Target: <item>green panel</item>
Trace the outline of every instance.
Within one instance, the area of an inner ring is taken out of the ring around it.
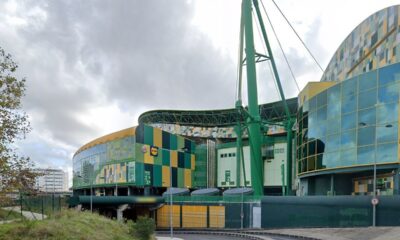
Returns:
[[[185,153],[184,156],[185,160],[184,158],[184,166],[186,169],[190,169],[191,167],[191,154],[187,153]]]
[[[144,128],[144,143],[148,145],[154,145],[153,142],[153,128],[149,126],[145,125]]]
[[[177,141],[177,136],[172,134],[170,134],[170,149],[173,150],[177,150],[177,143],[178,139]]]
[[[177,138],[177,149],[180,150],[184,148],[185,146],[184,141],[185,139],[183,137],[179,136]]]
[[[193,187],[207,187],[207,149],[205,144],[203,144],[196,147],[195,156],[195,170],[193,171],[192,178],[192,183]]]
[[[153,185],[157,187],[161,187],[162,185],[162,166],[160,165],[153,165]]]
[[[163,152],[160,148],[158,151],[158,155],[154,157],[154,165],[162,165],[163,159]]]
[[[142,151],[143,144],[136,143],[135,145],[135,149],[136,159],[135,157],[136,162],[140,162],[143,163],[144,161],[144,155]]]
[[[183,188],[185,187],[184,184],[184,169],[182,168],[178,168],[178,186],[179,188]]]
[[[136,172],[136,185],[139,186],[143,186],[144,184],[144,164],[139,162],[136,162],[135,170]]]
[[[162,149],[162,165],[166,166],[170,166],[170,151]]]

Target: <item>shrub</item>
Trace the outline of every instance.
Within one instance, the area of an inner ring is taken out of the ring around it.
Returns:
[[[154,233],[155,229],[155,223],[153,219],[146,217],[141,216],[140,218],[139,216],[136,222],[137,223],[129,223],[130,228],[131,227],[133,227],[134,230],[132,232],[134,235],[135,236],[141,240],[149,240]]]

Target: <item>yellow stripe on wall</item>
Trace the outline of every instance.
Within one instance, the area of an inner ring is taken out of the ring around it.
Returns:
[[[165,187],[170,187],[171,183],[170,185],[170,167],[168,166],[162,166],[162,186]]]
[[[188,188],[192,187],[192,174],[191,176],[192,171],[189,169],[184,169],[184,183],[185,187],[190,187]]]
[[[191,170],[195,170],[195,156],[193,153],[191,156]]]
[[[162,148],[162,130],[158,128],[153,128],[153,142],[154,146],[156,146],[160,148]]]
[[[170,156],[171,166],[173,167],[177,167],[178,157],[177,151],[170,151],[171,156],[170,154]]]

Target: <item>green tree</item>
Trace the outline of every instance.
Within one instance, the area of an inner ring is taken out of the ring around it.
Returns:
[[[25,84],[25,79],[18,79],[15,75],[18,65],[12,59],[11,55],[6,53],[0,46],[0,204],[8,200],[8,193],[20,190],[25,190],[32,189],[36,175],[31,171],[32,165],[29,158],[18,156],[15,146],[15,140],[24,139],[27,133],[31,130],[27,115],[22,109],[22,105],[21,101],[26,89]]]

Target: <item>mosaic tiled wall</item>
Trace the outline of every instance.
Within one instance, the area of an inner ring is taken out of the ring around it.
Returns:
[[[166,131],[174,134],[186,136],[191,137],[214,138],[236,138],[237,136],[235,132],[233,127],[202,127],[188,126],[184,126],[173,124],[160,124],[154,123],[156,124],[150,124],[154,127],[160,128]],[[281,126],[275,125],[269,127],[268,134],[269,135],[284,133],[287,131]],[[247,137],[247,132],[244,132],[243,137]]]
[[[387,8],[377,12],[369,17],[353,30],[347,38],[343,42],[333,56],[320,81],[341,81],[360,74],[366,72],[400,61],[400,29],[399,27],[400,21],[399,17],[400,5]]]
[[[121,184],[127,183],[138,186],[144,186],[167,187],[171,185],[175,187],[192,187],[192,173],[195,168],[195,143],[180,136],[175,135],[150,126],[141,125],[137,127],[136,135],[118,139],[99,144],[79,152],[74,156],[73,163],[73,187],[89,186],[92,183],[96,185]]]

